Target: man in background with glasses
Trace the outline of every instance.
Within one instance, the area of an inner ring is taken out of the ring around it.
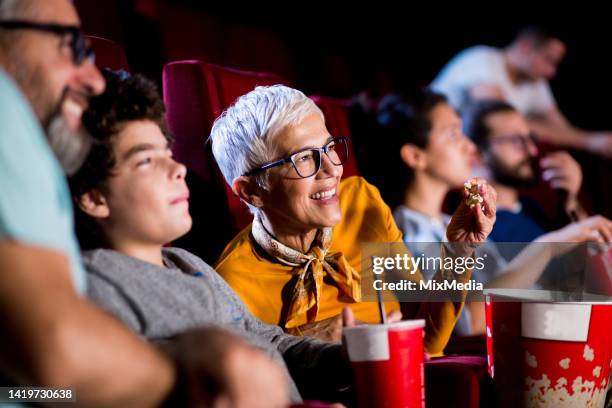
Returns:
[[[492,100],[477,103],[464,113],[465,132],[478,147],[487,174],[498,193],[498,206],[497,221],[490,236],[492,240],[500,242],[530,242],[542,236],[547,232],[559,229],[557,235],[549,235],[548,242],[580,242],[592,238],[589,234],[597,235],[597,239],[608,241],[612,238],[609,233],[611,224],[606,218],[599,216],[588,218],[577,197],[582,183],[582,172],[578,163],[566,151],[557,151],[543,155],[538,151],[534,134],[530,132],[529,126],[524,117],[506,102]],[[522,196],[520,188],[535,186],[542,179],[556,190],[560,190],[564,213],[553,220],[546,216],[537,203]],[[561,228],[571,221],[580,221],[574,229]]]

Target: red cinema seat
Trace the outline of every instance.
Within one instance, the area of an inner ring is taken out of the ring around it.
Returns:
[[[86,36],[90,42],[91,47],[96,56],[95,62],[97,67],[100,69],[108,68],[112,70],[124,70],[130,72],[130,70],[126,55],[121,45],[111,40],[95,36]]]
[[[440,407],[475,408],[492,406],[494,399],[492,380],[488,377],[486,358],[479,356],[451,356],[433,359],[425,363],[425,390],[427,407]]]
[[[349,138],[349,156],[347,161],[343,167],[343,178],[360,174],[357,164],[356,157],[352,144],[349,120],[348,111],[349,101],[340,99],[316,95],[311,95],[310,97],[322,111],[325,117],[326,125],[329,132],[334,136],[343,136]]]
[[[210,150],[206,145],[212,123],[214,119],[211,108],[209,82],[205,77],[204,64],[198,61],[180,61],[169,63],[164,66],[162,75],[163,91],[168,127],[174,137],[173,152],[177,160],[186,165],[189,170],[195,173],[204,180],[215,180],[216,172]]]
[[[212,64],[205,64],[204,68],[208,75],[207,78],[212,79],[211,90],[213,91],[211,101],[215,119],[239,97],[251,91],[257,86],[268,86],[278,84],[292,86],[291,82],[280,77],[274,74],[248,71],[244,71]]]
[[[234,230],[239,231],[252,221],[252,216],[245,205],[233,193],[222,177],[214,161],[210,148],[203,143],[208,138],[213,121],[238,98],[260,85],[265,86],[277,84],[291,85],[291,83],[273,74],[243,71],[192,60],[168,63],[164,68],[163,75],[164,98],[167,109],[168,124],[175,137],[174,153],[177,159],[203,178],[208,179],[214,176],[225,193],[226,201],[233,219]]]
[[[233,236],[235,232],[232,226],[232,219],[228,209],[224,186],[211,153],[210,146],[206,144],[214,118],[210,106],[210,92],[203,68],[204,64],[198,61],[181,61],[165,65],[163,69],[163,95],[166,108],[166,116],[168,127],[175,139],[172,148],[175,159],[188,167],[186,182],[191,192],[190,201],[190,211],[193,221],[192,230],[173,244],[182,247],[199,256],[210,264],[214,263],[227,243]]]
[[[213,92],[210,100],[213,114],[215,118],[217,117],[235,101],[239,97],[251,91],[257,86],[268,86],[278,84],[291,85],[290,81],[285,80],[274,74],[246,71],[229,68],[211,64],[207,64],[204,69],[207,73],[207,78],[212,79],[213,82],[210,87]],[[245,204],[232,192],[230,187],[226,183],[225,188],[228,204],[231,213],[234,220],[234,226],[236,230],[240,230],[247,226],[252,220],[252,215]]]

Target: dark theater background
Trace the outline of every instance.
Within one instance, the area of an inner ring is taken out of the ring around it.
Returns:
[[[237,3],[215,3],[192,0],[175,1],[153,0],[75,0],[86,33],[111,39],[124,47],[131,71],[143,73],[160,83],[164,63],[177,60],[194,59],[238,69],[273,73],[289,80],[304,93],[350,99],[366,88],[375,97],[394,90],[405,90],[427,85],[446,62],[459,51],[471,45],[481,44],[504,46],[512,40],[518,29],[527,25],[540,26],[556,34],[566,43],[568,51],[551,86],[561,109],[572,123],[586,129],[612,129],[612,60],[610,56],[612,35],[605,14],[584,7],[585,13],[575,12],[562,16],[558,8],[537,13],[526,5],[504,4],[476,9],[461,7],[449,9],[441,4],[417,9],[412,2],[370,2],[358,7],[350,3],[280,3],[250,2],[248,6]],[[584,189],[591,199],[586,203],[591,213],[600,213],[612,218],[612,189],[608,178],[611,173],[610,161],[582,153],[572,152],[584,168]],[[188,243],[183,245],[212,262],[220,248],[211,248],[207,254]]]
[[[568,52],[552,85],[556,97],[566,115],[578,125],[590,128],[612,128],[612,116],[606,102],[612,91],[611,33],[608,19],[593,9],[585,17],[578,12],[567,18],[551,13],[532,13],[527,9],[513,9],[509,13],[499,10],[458,8],[435,12],[435,7],[410,11],[404,9],[412,5],[398,2],[378,2],[361,6],[308,3],[281,6],[263,2],[247,5],[227,2],[225,6],[210,6],[210,2],[194,0],[103,0],[97,1],[75,0],[86,33],[112,39],[125,47],[131,68],[156,78],[160,76],[163,63],[181,59],[198,59],[217,64],[249,70],[273,72],[292,79],[304,92],[349,97],[377,81],[389,87],[427,84],[447,61],[460,50],[475,44],[502,46],[511,41],[518,29],[527,25],[541,26],[555,33],[567,44]]]

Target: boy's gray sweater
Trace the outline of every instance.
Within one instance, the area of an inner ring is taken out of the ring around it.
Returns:
[[[339,344],[326,343],[307,337],[296,337],[284,333],[280,327],[266,324],[254,317],[231,288],[208,264],[189,252],[176,248],[163,248],[164,267],[148,263],[111,250],[99,249],[84,252],[84,260],[88,275],[88,296],[107,311],[118,318],[131,329],[151,341],[163,341],[190,329],[206,326],[219,326],[235,332],[254,345],[268,352],[273,359],[285,364],[295,382],[289,380],[291,400],[301,401],[296,385],[304,399],[334,400],[345,399],[339,395],[350,385],[350,370]]]

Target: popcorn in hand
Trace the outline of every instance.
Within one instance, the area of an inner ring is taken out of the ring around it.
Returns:
[[[466,200],[466,204],[471,208],[478,204],[482,206],[484,200],[482,196],[481,196],[479,192],[479,188],[478,184],[473,184],[468,181],[464,183],[464,188],[469,192],[469,196]]]

